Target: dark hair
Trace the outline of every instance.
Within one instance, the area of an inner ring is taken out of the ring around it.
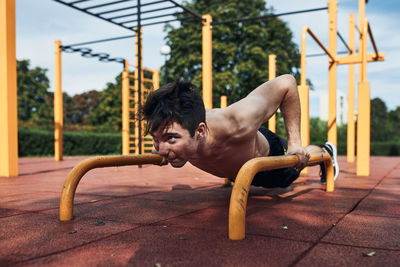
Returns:
[[[179,81],[178,78],[175,82],[167,84],[157,90],[152,92],[148,97],[143,107],[142,112],[144,119],[147,120],[147,124],[146,133],[157,131],[160,127],[164,128],[173,122],[179,123],[183,128],[187,129],[192,137],[194,136],[198,124],[205,121],[205,109],[203,101],[199,94],[195,92],[195,86],[189,82],[183,81]]]

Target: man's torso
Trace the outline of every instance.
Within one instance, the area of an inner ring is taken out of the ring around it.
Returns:
[[[269,144],[265,137],[258,131],[258,127],[253,129],[241,129],[237,127],[237,123],[227,120],[224,116],[221,109],[216,109],[212,110],[207,110],[207,120],[208,134],[207,139],[199,152],[201,156],[194,160],[189,160],[191,164],[207,172],[220,177],[231,178],[235,178],[240,168],[244,163],[253,158],[268,155],[269,151]]]

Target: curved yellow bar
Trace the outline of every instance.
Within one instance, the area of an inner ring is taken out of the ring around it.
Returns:
[[[161,164],[162,157],[157,154],[149,154],[147,155],[140,155],[118,156],[100,156],[87,159],[82,161],[72,169],[64,183],[61,195],[60,204],[60,212],[59,217],[61,221],[67,221],[73,219],[73,205],[75,192],[79,182],[83,176],[90,170],[95,168],[110,167],[133,165],[156,164]]]
[[[289,156],[280,156],[262,157],[251,159],[243,165],[239,171],[235,180],[231,195],[229,213],[229,239],[234,240],[241,240],[245,238],[245,219],[248,195],[251,183],[256,173],[269,170],[290,167],[294,167],[298,162],[298,157],[294,155]],[[312,154],[308,162],[307,166],[315,165],[317,163],[324,162],[327,170],[327,178],[326,191],[330,192],[334,191],[334,172],[331,158],[328,153],[319,153],[317,154]]]

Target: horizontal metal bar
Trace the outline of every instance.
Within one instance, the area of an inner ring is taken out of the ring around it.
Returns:
[[[307,57],[316,57],[325,56],[329,56],[325,53],[317,53],[315,54],[311,54],[305,56]],[[348,54],[348,51],[341,51],[336,53],[339,55],[340,54]]]
[[[184,20],[189,19],[193,19],[193,17],[186,17],[184,18],[174,19],[170,20],[155,22],[153,23],[141,24],[142,27],[147,26],[155,25],[165,23],[176,21]],[[132,26],[132,28],[136,28],[138,26]]]
[[[141,14],[151,13],[152,12],[156,12],[164,10],[176,8],[175,6],[169,6],[171,7],[166,7],[157,9],[142,11]],[[139,13],[131,13],[129,14],[121,15],[113,17],[109,17],[108,19],[112,20],[131,16],[135,16]]]
[[[137,35],[128,35],[130,36],[125,36],[110,38],[98,40],[85,42],[73,44],[65,45],[63,46],[69,46],[69,47],[85,45],[96,43],[111,41],[123,39],[132,38],[136,36]]]
[[[97,13],[95,14],[98,15],[102,15],[106,14],[113,13],[126,10],[131,9],[135,9],[138,7],[134,6],[132,7],[126,7],[117,9],[104,11]],[[112,18],[108,18],[106,19],[110,19]]]
[[[360,64],[362,63],[362,59],[360,55],[350,55],[346,56],[341,56],[337,58],[337,64]],[[371,62],[384,61],[385,57],[385,55],[383,52],[379,52],[377,57],[375,54],[376,53],[367,54],[367,62]]]
[[[201,16],[197,14],[193,11],[179,4],[175,1],[171,0],[166,0],[172,3],[176,6],[181,8],[188,13],[189,13],[193,16],[198,19],[203,20],[202,16]]]
[[[122,27],[129,30],[133,31],[134,30],[130,28],[118,23],[112,21],[100,16],[90,12],[83,10],[80,8],[72,5],[68,3],[66,3],[60,0],[52,0],[59,3],[70,7],[85,13],[101,19],[103,20],[111,23]]]
[[[171,16],[179,14],[185,14],[183,13],[168,13],[170,14],[166,14],[157,16],[141,18],[141,21],[149,20],[163,17]],[[124,21],[118,22],[122,24],[123,24],[135,22],[138,20],[136,19],[132,20]]]
[[[68,3],[68,4],[72,5],[83,2],[92,1],[90,0],[77,0],[79,1],[75,1]]]
[[[231,20],[221,21],[220,22],[214,21],[210,24],[214,25],[212,26],[216,25],[232,23],[243,22],[248,21],[257,20],[274,17],[289,15],[292,15],[302,13],[313,12],[317,11],[326,10],[329,8],[327,7],[323,7],[321,8],[309,9],[305,10],[301,10],[297,11],[289,12],[274,14],[270,14],[262,16],[252,17],[236,19]]]
[[[134,1],[132,0],[118,0],[120,1],[111,2],[103,4],[101,4],[89,7],[83,8],[83,10],[95,9],[96,8],[108,6],[124,2]]]

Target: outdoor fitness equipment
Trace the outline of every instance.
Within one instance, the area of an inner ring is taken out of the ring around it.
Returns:
[[[229,216],[229,238],[232,240],[240,240],[245,238],[245,219],[248,195],[252,181],[257,172],[289,167],[295,167],[298,162],[298,157],[294,155],[289,156],[282,156],[260,157],[249,160],[242,166],[237,175],[233,187],[230,201]],[[154,164],[158,165],[162,162],[162,157],[156,154],[150,154],[148,155],[112,156],[102,156],[90,158],[82,161],[77,165],[72,170],[64,183],[60,200],[60,212],[59,217],[60,221],[68,221],[73,219],[73,204],[76,189],[82,177],[89,171],[96,168],[135,165]],[[311,154],[307,166],[316,165],[314,164],[324,162],[327,172],[327,177],[326,192],[334,192],[334,171],[331,157],[327,152]]]

